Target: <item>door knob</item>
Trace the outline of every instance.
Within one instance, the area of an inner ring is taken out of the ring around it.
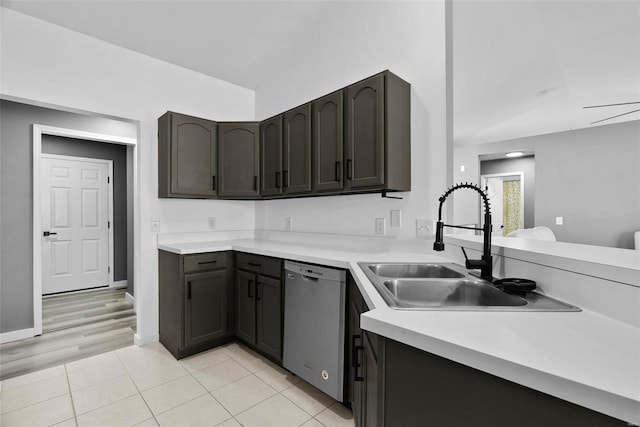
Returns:
[[[47,237],[53,235],[57,235],[57,233],[55,232],[44,231],[43,233],[44,237]]]

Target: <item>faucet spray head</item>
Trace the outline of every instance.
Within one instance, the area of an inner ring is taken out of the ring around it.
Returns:
[[[444,224],[442,221],[438,221],[436,227],[436,235],[435,240],[433,246],[433,250],[436,251],[444,251],[445,247],[443,240],[443,230]]]

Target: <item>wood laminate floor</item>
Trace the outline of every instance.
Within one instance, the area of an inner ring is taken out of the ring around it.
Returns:
[[[67,294],[43,298],[43,335],[28,339],[7,343],[0,345],[0,380],[6,379],[102,353],[131,345],[136,328],[136,317],[132,306],[125,298],[125,289],[101,289],[81,293]]]

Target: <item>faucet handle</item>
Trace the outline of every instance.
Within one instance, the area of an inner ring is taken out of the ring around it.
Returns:
[[[465,250],[464,247],[460,247],[464,255],[465,259],[465,267],[469,269],[480,269],[487,265],[486,264],[485,260],[470,260],[467,255]]]

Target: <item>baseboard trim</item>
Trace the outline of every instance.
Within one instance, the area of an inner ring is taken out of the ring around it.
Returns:
[[[135,334],[134,337],[134,344],[138,346],[143,346],[154,343],[159,341],[159,334],[157,334],[149,336],[140,336],[139,334]]]
[[[135,313],[135,299],[130,293],[126,292],[125,293],[125,297],[126,301],[130,303],[133,307]]]
[[[114,281],[111,285],[110,287],[113,288],[126,288],[128,285],[128,281],[126,280],[122,280],[120,281]]]
[[[25,329],[8,332],[2,333],[0,335],[0,344],[11,342],[34,337],[35,335],[35,328],[29,328]]]

